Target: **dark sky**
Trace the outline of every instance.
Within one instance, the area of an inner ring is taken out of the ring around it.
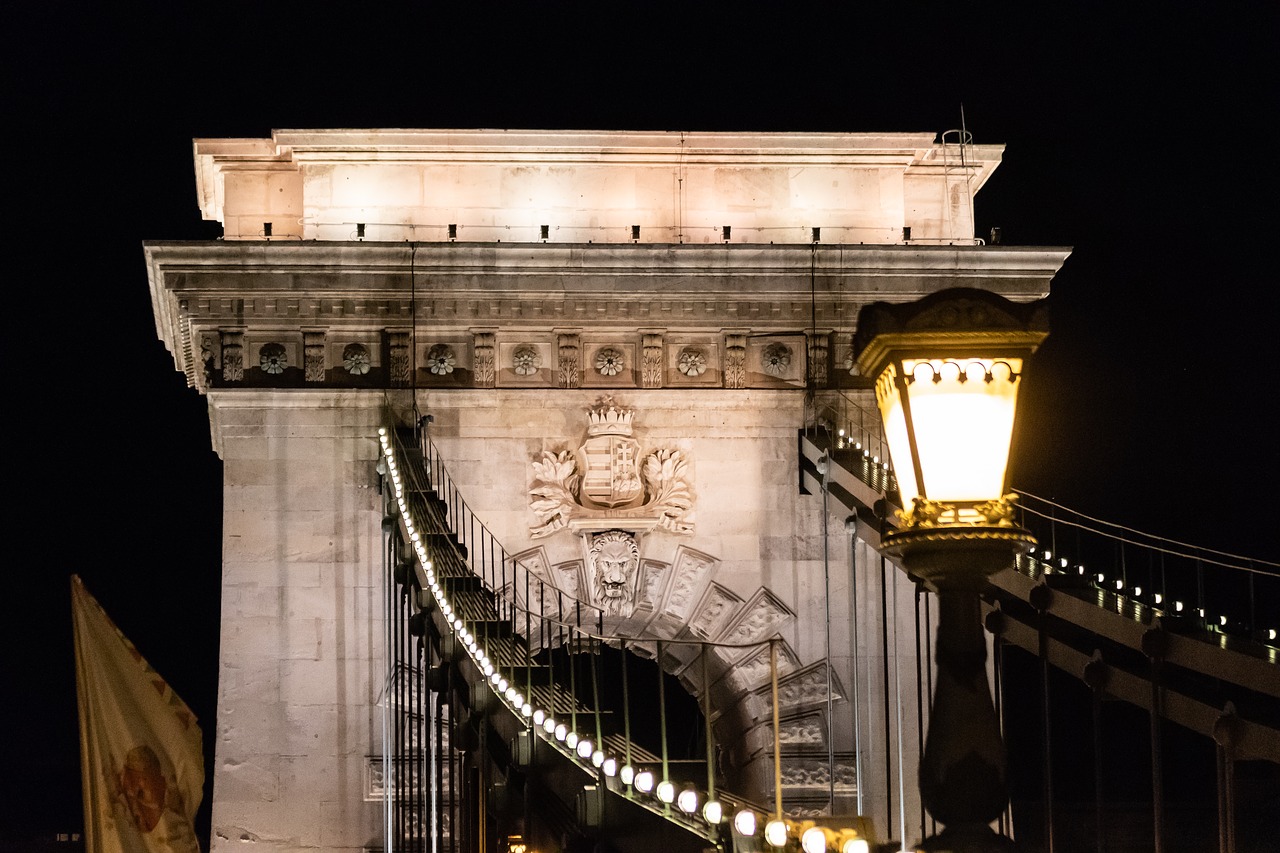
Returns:
[[[1009,243],[1075,247],[1053,288],[1053,332],[1032,367],[1014,484],[1096,516],[1207,546],[1279,560],[1272,481],[1280,471],[1272,416],[1280,309],[1272,252],[1280,194],[1273,151],[1277,100],[1274,52],[1280,4],[1090,3],[987,5],[878,4],[546,3],[484,9],[472,2],[342,4],[340,15],[306,3],[86,3],[45,0],[8,10],[3,28],[9,237],[7,378],[18,397],[9,404],[7,556],[3,588],[3,767],[24,769],[0,775],[0,840],[31,830],[79,830],[80,800],[68,575],[77,571],[124,631],[200,716],[208,740],[213,735],[218,632],[220,467],[210,448],[204,400],[188,389],[154,332],[141,241],[214,238],[221,229],[198,218],[190,146],[192,137],[267,136],[272,128],[389,127],[942,132],[965,119],[977,142],[1007,144],[1003,165],[976,200],[980,235],[997,224]]]

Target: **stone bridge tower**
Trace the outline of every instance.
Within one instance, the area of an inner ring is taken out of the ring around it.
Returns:
[[[224,462],[222,637],[213,806],[214,850],[253,840],[268,848],[361,849],[381,833],[368,767],[381,751],[379,697],[383,637],[376,429],[389,394],[433,416],[432,435],[468,503],[511,553],[566,595],[604,608],[607,632],[631,637],[652,654],[658,640],[693,638],[725,642],[710,685],[678,646],[666,645],[661,665],[700,698],[708,689],[725,771],[735,790],[767,800],[773,793],[767,652],[747,645],[780,636],[785,802],[793,813],[854,812],[851,772],[856,717],[864,737],[864,812],[875,816],[897,808],[896,753],[915,768],[919,742],[913,714],[896,721],[889,699],[915,709],[915,661],[877,661],[881,648],[861,638],[916,630],[911,584],[882,572],[879,554],[802,487],[798,432],[833,411],[873,406],[864,378],[851,374],[851,341],[858,309],[869,300],[912,300],[943,288],[971,285],[1025,300],[1045,295],[1066,251],[985,245],[973,237],[971,199],[1000,162],[1001,146],[970,146],[962,163],[930,134],[784,134],[345,130],[276,132],[268,139],[197,140],[194,148],[200,210],[226,228],[219,242],[146,244],[157,329],[192,387],[208,398],[213,444]],[[919,812],[913,775],[904,782],[909,815]],[[861,637],[852,636],[855,582]],[[865,678],[882,669],[904,677]]]

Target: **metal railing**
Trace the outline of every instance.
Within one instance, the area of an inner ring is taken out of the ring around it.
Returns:
[[[508,552],[468,505],[425,430],[403,431],[388,427],[380,431],[386,480],[388,553],[399,609],[388,618],[409,627],[389,626],[388,693],[401,697],[413,725],[426,729],[422,740],[397,735],[402,727],[389,719],[388,767],[416,761],[423,767],[410,777],[426,780],[411,796],[389,796],[388,837],[411,849],[471,849],[467,834],[486,830],[466,797],[450,793],[442,767],[456,781],[470,770],[449,743],[468,745],[475,733],[457,728],[470,723],[437,710],[458,684],[440,683],[447,678],[463,678],[474,697],[477,687],[487,694],[482,703],[508,712],[521,731],[511,760],[529,761],[518,753],[536,738],[596,781],[595,790],[611,792],[706,841],[731,843],[734,849],[754,849],[769,817],[782,820],[781,786],[775,784],[775,808],[756,805],[725,791],[717,772],[716,743],[712,727],[711,686],[728,668],[722,656],[737,658],[744,650],[769,647],[775,736],[778,727],[776,639],[746,644],[716,643],[691,639],[639,639],[605,632],[605,610],[559,588]],[[675,659],[702,671],[700,756],[675,749],[668,727],[669,706],[664,665]],[[602,656],[616,648],[622,675],[621,720],[601,703]],[[658,662],[656,690],[641,698],[631,694],[634,678],[627,675],[628,657],[632,651]],[[636,709],[652,712],[656,693],[657,743],[637,738]],[[601,804],[579,802],[579,820],[589,823]],[[426,686],[417,692],[400,687],[400,672]],[[441,815],[430,820],[405,813],[414,808]],[[780,773],[779,751],[774,749],[775,780]],[[442,830],[446,823],[457,830],[457,839]],[[431,685],[430,672],[447,671]],[[442,723],[449,729],[447,738],[438,734]],[[797,832],[802,826],[788,822],[788,831]]]

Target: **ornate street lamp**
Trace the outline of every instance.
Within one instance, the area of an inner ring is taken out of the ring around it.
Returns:
[[[904,505],[899,529],[882,537],[883,550],[938,595],[937,675],[919,781],[922,801],[945,831],[920,843],[920,851],[990,851],[1014,849],[1012,842],[989,829],[1008,804],[1005,751],[989,688],[979,595],[990,576],[1036,545],[1032,535],[1013,524],[1013,497],[1007,490],[1007,468],[1018,390],[1026,361],[1048,333],[1045,301],[1019,304],[987,291],[953,288],[907,304],[873,303],[860,311],[855,343],[859,371],[875,380],[875,391]]]

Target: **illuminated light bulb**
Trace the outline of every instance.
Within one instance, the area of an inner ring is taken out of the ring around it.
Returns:
[[[510,685],[505,678],[500,677],[497,683],[499,692],[505,695],[510,687]]]
[[[733,820],[733,825],[738,834],[745,837],[754,837],[757,832],[757,817],[754,811],[743,809],[736,813]]]
[[[546,719],[546,713],[540,708],[534,711],[532,715],[532,719],[535,725],[542,726]]]
[[[386,435],[387,435],[387,431],[385,427],[378,427],[377,433],[384,446],[387,444]]]
[[[691,788],[685,788],[679,794],[676,799],[676,804],[679,809],[687,814],[692,814],[696,813],[698,806],[698,796],[696,791]]]
[[[572,731],[566,731],[566,737],[562,739],[565,741],[567,747],[571,749],[571,750],[576,749],[579,741],[579,737],[577,733]]]
[[[826,853],[827,847],[827,835],[823,828],[815,826],[806,830],[801,837],[801,849],[806,853]]]
[[[556,721],[551,716],[547,716],[543,723],[544,731],[549,734],[553,733],[557,727]]]
[[[603,773],[608,777],[612,778],[616,776],[618,772],[617,760],[611,757],[603,760],[601,767]]]
[[[593,766],[600,768],[602,767],[605,761],[605,756],[603,752],[599,750],[595,750],[592,754],[591,759]]]
[[[837,432],[838,436],[843,437],[845,434],[845,429],[843,428],[839,428]]]
[[[765,827],[764,834],[765,840],[774,847],[785,847],[788,837],[788,831],[787,824],[781,819],[775,818],[767,823]]]
[[[1203,619],[1205,615],[1205,612],[1203,608],[1197,608],[1196,611],[1198,616]]]
[[[521,715],[528,718],[533,716],[534,710],[531,704],[527,703],[524,703],[521,708]]]
[[[579,757],[585,760],[590,758],[594,750],[593,745],[590,740],[582,739],[576,746],[576,750]]]
[[[1142,595],[1142,588],[1139,586],[1135,586],[1133,591],[1134,597],[1138,597]]]
[[[723,807],[719,801],[713,799],[708,801],[703,805],[702,813],[705,820],[711,825],[716,826],[722,822],[723,818]]]
[[[1052,553],[1048,550],[1043,551],[1043,561],[1049,561],[1052,557]]]
[[[1184,608],[1182,601],[1175,601],[1174,606],[1175,612],[1181,613]]]
[[[432,561],[428,560],[425,563],[425,568],[428,573],[433,572],[433,565]]]
[[[1225,627],[1228,621],[1226,616],[1219,616],[1219,625]]]
[[[659,800],[668,805],[674,801],[676,794],[674,784],[667,780],[663,780],[657,787],[656,794]]]
[[[1155,593],[1153,596],[1153,600],[1156,605],[1159,605],[1163,603],[1163,595],[1160,593]]]
[[[517,690],[512,686],[508,686],[504,692],[505,695],[508,700],[514,702],[516,697],[519,695]]]
[[[1096,579],[1099,584],[1105,583],[1105,575],[1101,573],[1096,574]]]
[[[851,838],[845,840],[841,848],[841,853],[870,853],[869,843],[865,839],[859,838]]]
[[[853,447],[857,450],[861,450],[862,448],[860,442],[855,442]]]
[[[1123,588],[1123,582],[1120,578],[1115,581],[1115,587],[1117,591],[1121,591]]]
[[[489,674],[489,679],[491,683],[495,686],[497,686],[501,680],[500,672],[494,671]]]
[[[568,734],[568,728],[563,724],[557,724],[554,730],[554,735],[557,740],[564,741]]]
[[[635,780],[636,773],[635,768],[628,764],[623,766],[619,772],[619,779],[626,785],[631,785]]]
[[[1060,558],[1060,568],[1067,568],[1068,564],[1068,560],[1065,558]]]
[[[635,775],[634,782],[635,787],[644,793],[648,793],[653,790],[655,779],[651,771],[646,770],[640,772]]]

